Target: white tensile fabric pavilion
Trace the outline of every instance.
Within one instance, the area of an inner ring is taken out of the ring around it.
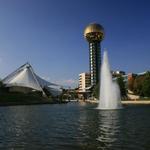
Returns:
[[[45,96],[45,91],[44,93],[43,88],[45,88],[50,91],[54,96],[55,94],[55,96],[60,94],[61,92],[61,87],[58,85],[47,81],[43,79],[37,75],[35,73],[32,67],[29,63],[27,63],[25,64],[20,67],[15,71],[13,72],[5,78],[2,80],[3,84],[7,87],[23,87],[32,89],[36,91],[41,91]]]

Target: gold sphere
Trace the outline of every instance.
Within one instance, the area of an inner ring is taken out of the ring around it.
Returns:
[[[90,24],[86,27],[84,31],[84,35],[85,39],[89,42],[96,42],[94,41],[101,42],[99,41],[103,40],[104,36],[104,29],[101,25],[96,23],[91,23],[93,24]]]

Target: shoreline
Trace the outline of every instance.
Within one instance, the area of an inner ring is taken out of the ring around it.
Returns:
[[[150,100],[144,100],[140,99],[142,100],[125,100],[121,101],[121,103],[126,105],[129,104],[137,104],[150,105]],[[95,100],[88,100],[84,101],[85,102],[90,103],[99,103],[99,101]],[[79,102],[83,102],[83,101],[79,100]]]
[[[64,104],[69,103],[67,101],[57,102],[59,101],[56,101],[52,102],[30,102],[32,103],[26,102],[0,102],[0,107],[7,106],[18,106],[31,105],[38,105],[51,104]]]
[[[38,94],[33,94],[32,96],[32,94],[16,93],[0,93],[0,106],[11,106],[26,105],[36,105],[51,104],[60,104],[67,103],[66,101],[55,99],[57,98],[42,97],[42,96]]]
[[[122,104],[137,104],[150,105],[150,100],[131,100],[133,101],[129,100],[125,100],[127,101],[121,101]]]
[[[0,102],[0,107],[7,106],[17,106],[32,105],[39,105],[54,104],[66,104],[70,102],[68,101],[43,101],[41,102]],[[121,101],[122,104],[125,105],[150,105],[150,100],[125,100]],[[82,101],[84,100],[77,100],[79,101],[75,101],[80,103],[84,102],[85,103],[97,104],[100,102],[96,100],[88,100]]]

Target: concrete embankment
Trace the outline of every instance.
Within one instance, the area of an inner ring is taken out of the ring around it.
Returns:
[[[122,101],[122,104],[139,104],[150,105],[150,100],[136,100],[132,101]]]
[[[126,100],[122,101],[122,104],[141,104],[150,105],[150,100]],[[94,100],[87,100],[84,102],[93,103],[97,103],[100,101]],[[82,102],[83,102],[83,101],[82,100]]]

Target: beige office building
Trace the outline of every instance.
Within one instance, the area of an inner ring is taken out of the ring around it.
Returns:
[[[79,92],[86,92],[86,89],[91,86],[91,82],[90,73],[83,73],[79,74]]]

